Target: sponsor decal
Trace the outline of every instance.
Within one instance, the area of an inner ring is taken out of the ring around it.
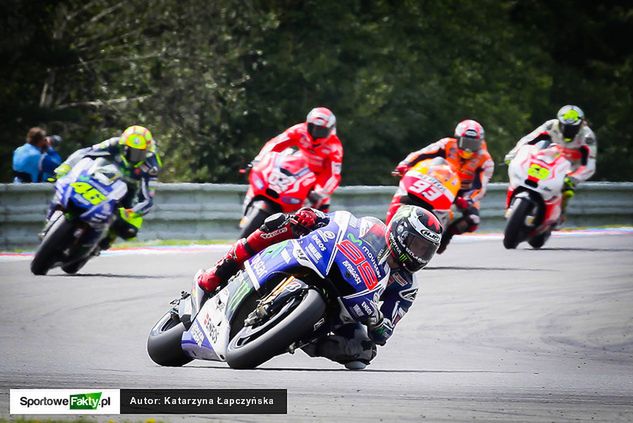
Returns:
[[[344,267],[345,267],[347,272],[354,280],[357,285],[363,283],[356,270],[355,268],[349,261],[345,260],[342,263]]]
[[[322,259],[322,255],[321,254],[312,243],[307,246],[307,251],[309,256],[311,256],[314,260],[315,261],[319,261]]]
[[[372,315],[374,312],[373,308],[368,305],[366,301],[363,301],[361,304],[362,308],[363,308],[367,315]]]
[[[268,233],[265,232],[260,235],[262,239],[268,239],[273,238],[288,231],[288,227],[283,227],[281,228]]]
[[[251,266],[255,272],[258,278],[261,278],[266,275],[267,270],[266,267],[265,263],[263,260],[261,255],[256,255],[250,263]]]
[[[192,337],[198,346],[201,347],[203,343],[204,339],[204,335],[198,324],[194,324],[191,330],[191,333]]]
[[[346,258],[354,264],[357,268],[361,278],[368,290],[373,290],[378,284],[378,278],[371,264],[366,259],[361,250],[353,243],[350,240],[346,239],[337,244],[336,246]]]
[[[328,242],[330,240],[335,239],[336,235],[335,236],[334,232],[327,230],[329,231],[317,231],[318,235],[322,238],[324,242]]]
[[[326,251],[327,248],[326,247],[321,240],[316,234],[315,234],[311,236],[312,241],[318,246],[321,251]]]
[[[208,313],[205,315],[204,322],[204,326],[207,330],[207,332],[212,343],[213,343],[217,342],[218,334],[218,329],[213,323],[210,315]]]
[[[409,283],[401,274],[397,272],[393,272],[391,275],[394,281],[399,284],[399,285],[404,286],[408,285]]]
[[[313,329],[315,331],[325,323],[325,318],[322,317],[321,319],[314,324]]]
[[[355,316],[363,316],[363,313],[359,305],[360,304],[356,304],[352,307],[352,311],[357,315]]]
[[[232,295],[227,306],[229,311],[233,311],[236,306],[243,300],[250,291],[250,287],[248,281],[244,280]]]
[[[417,288],[411,288],[413,289],[401,290],[399,294],[402,299],[412,302],[414,301],[417,294]]]

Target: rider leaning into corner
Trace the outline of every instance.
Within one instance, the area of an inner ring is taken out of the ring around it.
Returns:
[[[135,237],[142,224],[142,216],[149,212],[153,204],[153,193],[149,185],[151,181],[156,179],[160,170],[162,163],[156,148],[156,143],[150,131],[144,127],[135,125],[129,127],[118,137],[114,137],[92,146],[78,150],[55,170],[58,179],[64,176],[82,159],[86,157],[94,159],[105,158],[117,165],[123,175],[123,179],[127,186],[127,193],[121,201],[119,210],[107,236],[101,241],[99,246],[101,250],[106,250],[112,245],[117,235],[124,239],[129,239]]]
[[[527,144],[531,145],[543,140],[547,140],[557,144],[562,147],[564,156],[572,165],[571,170],[565,179],[565,184],[563,190],[563,212],[560,224],[565,220],[564,213],[569,201],[574,196],[576,184],[587,180],[594,174],[596,169],[597,141],[594,133],[587,124],[583,111],[576,105],[565,105],[558,111],[556,119],[552,119],[545,122],[530,133],[519,140],[516,145],[505,157],[505,161],[508,165],[522,146]]]
[[[358,323],[345,325],[335,333],[321,338],[303,349],[309,356],[320,356],[343,364],[350,369],[363,369],[376,355],[376,345],[384,345],[392,334],[396,325],[407,312],[414,300],[417,292],[417,284],[412,274],[425,267],[435,253],[440,243],[442,228],[437,218],[431,213],[419,207],[407,205],[401,207],[388,226],[374,217],[363,217],[375,234],[385,240],[387,247],[381,260],[388,263],[390,270],[388,283],[379,300],[383,304],[374,303],[375,314],[362,324]],[[238,240],[215,266],[206,270],[200,270],[196,275],[198,285],[209,294],[225,285],[230,277],[240,269],[245,261],[270,245],[286,240],[300,237],[328,224],[330,216],[311,208],[303,208],[292,214],[279,213],[269,217],[262,226],[248,237]]]
[[[453,236],[467,232],[473,232],[477,229],[480,222],[479,212],[481,199],[485,196],[487,186],[494,170],[494,163],[487,149],[485,138],[485,132],[483,126],[474,120],[464,120],[456,126],[453,137],[446,137],[419,150],[411,153],[396,167],[395,171],[401,176],[417,163],[426,159],[440,157],[445,158],[457,172],[461,183],[461,188],[454,201],[455,206],[462,212],[463,216],[451,223],[443,234],[438,253],[441,254],[446,248]]]
[[[340,183],[343,154],[342,144],[336,133],[336,117],[328,108],[318,107],[311,110],[308,114],[305,122],[299,123],[287,129],[282,133],[268,141],[254,160],[257,161],[266,154],[270,152],[280,152],[290,147],[298,148],[305,158],[309,167],[316,175],[316,184],[314,190],[310,193],[309,198],[311,206],[327,213],[330,205],[330,197]]]

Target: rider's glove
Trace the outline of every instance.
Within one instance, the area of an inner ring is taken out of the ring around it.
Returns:
[[[563,191],[574,191],[575,189],[575,185],[576,185],[575,181],[572,177],[568,176],[566,176],[564,180],[564,187]]]
[[[327,223],[328,217],[322,212],[308,207],[304,207],[296,212],[290,218],[292,223],[299,235],[303,235],[313,230],[322,223]]]
[[[54,170],[57,179],[59,179],[66,175],[71,170],[71,166],[65,163],[63,164],[62,164]]]
[[[380,320],[376,321],[370,320],[367,325],[368,329],[368,336],[375,344],[384,346],[393,333],[394,327],[391,321],[381,316]]]
[[[407,163],[403,162],[400,162],[396,168],[395,167],[394,173],[400,175],[398,176],[402,176],[409,170],[409,166]]]
[[[467,199],[463,197],[457,197],[454,202],[457,208],[461,210],[466,210],[471,207],[473,203],[471,199]]]
[[[515,155],[511,153],[507,153],[504,158],[504,161],[506,165],[509,165],[512,160],[513,160],[514,156]]]

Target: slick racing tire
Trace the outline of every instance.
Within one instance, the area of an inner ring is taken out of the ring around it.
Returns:
[[[268,217],[277,212],[277,208],[272,206],[269,202],[261,200],[253,202],[248,208],[244,218],[246,222],[240,234],[240,238],[246,238],[261,226]]]
[[[527,230],[525,224],[525,220],[530,208],[530,201],[521,197],[517,197],[512,206],[513,210],[507,222],[504,233],[503,245],[507,249],[515,249],[521,241],[522,242],[525,238]]]
[[[88,261],[90,257],[87,257],[82,259],[62,265],[61,267],[64,272],[68,274],[74,274],[78,272]]]
[[[529,240],[528,239],[528,244],[535,249],[540,249],[545,243],[549,238],[551,234],[551,230],[548,229],[547,231],[534,237]]]
[[[31,270],[34,275],[45,275],[59,258],[59,253],[67,246],[73,235],[74,226],[71,222],[67,221],[65,217],[61,216],[50,228],[47,232],[35,253],[31,265]]]
[[[283,308],[277,314],[272,316],[258,328],[253,328],[249,326],[243,328],[231,339],[226,352],[226,360],[230,367],[236,369],[251,369],[286,351],[292,343],[313,332],[315,324],[323,317],[327,304],[316,290],[308,289],[306,293],[293,307]]]
[[[147,350],[150,357],[155,363],[162,366],[179,367],[193,360],[186,355],[182,349],[181,343],[182,335],[186,329],[183,323],[178,320],[172,312],[168,312],[157,322],[150,332],[147,344]]]

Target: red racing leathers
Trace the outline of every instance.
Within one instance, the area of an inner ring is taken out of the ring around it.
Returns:
[[[271,152],[279,152],[290,147],[298,148],[302,152],[308,163],[309,168],[314,172],[317,178],[315,188],[310,197],[313,207],[327,212],[329,208],[330,198],[332,194],[340,184],[343,155],[343,149],[342,144],[335,131],[326,138],[313,140],[308,132],[306,123],[299,123],[289,128],[282,133],[268,141],[254,160],[258,160],[265,154]]]

